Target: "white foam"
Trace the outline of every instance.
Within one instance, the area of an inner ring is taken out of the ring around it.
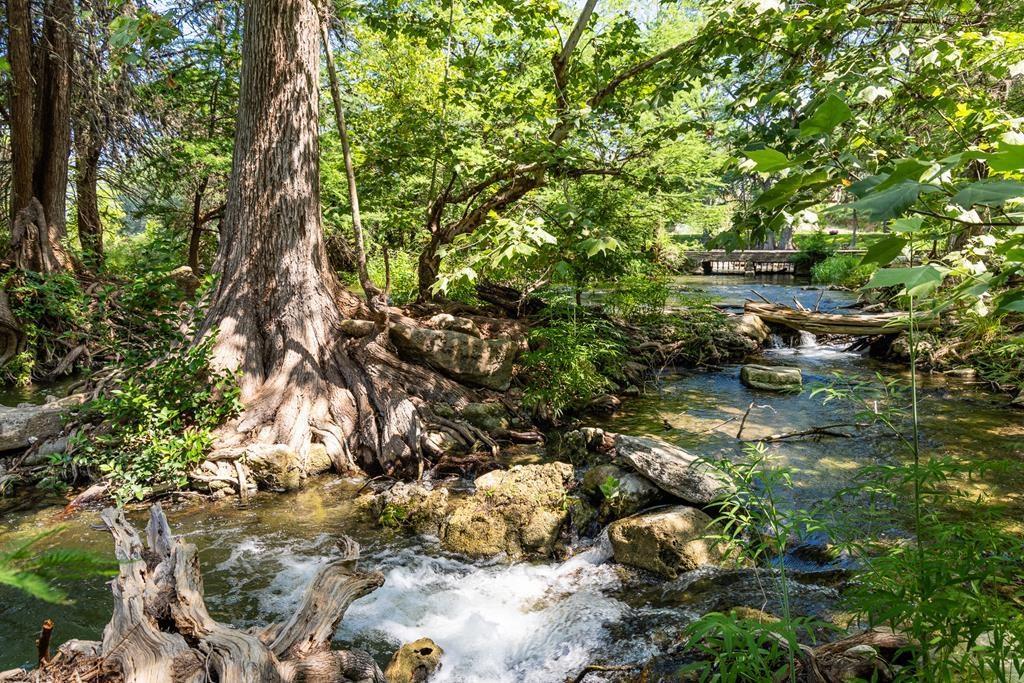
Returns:
[[[423,637],[431,637],[445,652],[442,668],[432,681],[465,683],[544,682],[563,679],[593,661],[595,652],[610,639],[606,628],[625,615],[629,607],[604,592],[619,585],[613,569],[595,562],[597,554],[561,565],[493,564],[478,566],[454,558],[429,556],[409,548],[389,557],[385,586],[349,607],[339,635],[342,639],[365,638],[372,632],[396,646]]]

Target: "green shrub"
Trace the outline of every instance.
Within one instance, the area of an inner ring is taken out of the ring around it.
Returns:
[[[836,249],[832,240],[822,230],[802,236],[796,241],[799,251],[792,260],[798,268],[809,268],[833,255]]]
[[[524,398],[525,405],[538,407],[545,406],[557,416],[568,408],[581,406],[613,385],[612,378],[618,377],[619,369],[626,358],[626,348],[621,333],[607,321],[577,315],[569,318],[550,320],[545,326],[534,329],[529,337],[533,350],[523,356],[527,388]]]
[[[611,291],[602,302],[611,315],[633,323],[659,315],[663,312],[669,293],[668,280],[659,273],[647,273],[628,274],[618,280]]]
[[[26,385],[31,382],[40,362],[45,366],[54,365],[85,338],[92,315],[87,298],[76,278],[70,274],[43,275],[25,271],[10,271],[0,281],[0,287],[7,293],[11,310],[26,335],[26,349],[0,370],[0,381],[6,384]]]
[[[100,424],[96,430],[80,432],[70,441],[68,455],[55,458],[54,465],[84,467],[110,480],[114,497],[120,503],[133,499],[141,499],[159,488],[176,488],[187,484],[187,473],[207,455],[212,443],[212,430],[237,413],[240,407],[238,386],[232,373],[210,369],[209,358],[214,340],[211,336],[199,345],[179,349],[152,366],[136,366],[117,388],[86,405],[84,409],[84,420]]]
[[[811,266],[811,273],[812,281],[819,284],[834,285],[852,289],[860,287],[867,283],[876,268],[871,265],[861,265],[861,257],[851,254],[834,254]]]

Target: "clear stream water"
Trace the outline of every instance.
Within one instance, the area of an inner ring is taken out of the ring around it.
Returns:
[[[338,535],[349,534],[363,545],[363,564],[385,572],[385,586],[351,606],[336,637],[340,644],[365,648],[383,664],[400,643],[431,636],[446,652],[437,680],[465,682],[561,681],[591,662],[645,661],[670,643],[681,627],[703,612],[740,605],[771,608],[750,572],[698,570],[671,582],[658,581],[601,561],[607,555],[599,546],[562,563],[475,562],[440,551],[434,539],[396,535],[356,521],[352,499],[361,482],[326,476],[298,493],[258,496],[245,507],[231,501],[169,510],[172,528],[199,547],[208,603],[215,617],[245,628],[288,616],[318,568],[332,556]],[[611,430],[663,437],[697,453],[735,457],[742,451],[734,438],[742,413],[754,402],[742,434],[746,439],[847,420],[844,409],[809,396],[754,393],[739,383],[737,365],[712,372],[683,372],[661,375],[647,395],[627,401],[619,414],[601,424]],[[967,458],[1024,457],[1024,419],[1006,401],[962,380],[926,378],[922,401],[926,447]],[[43,618],[55,619],[57,639],[98,638],[112,608],[109,590],[101,578],[64,584],[74,603],[50,606],[0,586],[0,670],[28,662],[32,656],[34,635]],[[770,448],[779,461],[795,469],[791,504],[805,506],[831,496],[861,465],[894,457],[892,439],[854,438],[779,442]],[[49,543],[109,553],[109,535],[97,529],[98,517],[89,511],[61,521],[59,500],[19,498],[0,502],[0,546],[59,525]],[[678,292],[701,290],[727,305],[740,306],[753,288],[771,299],[840,311],[854,299],[848,293],[809,289],[793,279],[697,276],[678,279]],[[810,344],[802,347],[769,349],[760,362],[801,366],[808,384],[824,380],[835,370],[859,376],[902,372],[840,349]],[[1007,503],[1024,519],[1024,480],[1019,471],[973,485]],[[798,613],[827,614],[836,597],[832,587],[799,583],[794,600]],[[144,512],[133,514],[141,526]]]

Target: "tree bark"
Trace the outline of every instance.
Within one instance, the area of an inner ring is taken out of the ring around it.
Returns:
[[[99,208],[97,187],[99,163],[103,145],[102,134],[99,126],[95,125],[89,115],[79,120],[75,133],[76,159],[76,173],[77,219],[79,238],[86,266],[92,268],[100,268],[104,262],[103,229]]]
[[[200,251],[204,222],[202,212],[202,201],[209,182],[209,176],[204,176],[194,194],[192,212],[187,261],[193,272],[198,277],[201,273]]]
[[[12,136],[11,257],[16,267],[47,273],[72,269],[75,264],[64,248],[66,197],[71,139],[70,116],[70,62],[72,55],[70,28],[74,19],[72,0],[47,0],[43,6],[42,37],[33,56],[31,6],[28,0],[8,0],[8,41],[12,83],[11,131]]]
[[[229,449],[267,443],[288,445],[304,463],[313,443],[323,443],[337,470],[363,469],[399,473],[415,472],[420,464],[418,402],[426,399],[465,404],[466,392],[458,385],[424,369],[404,363],[385,348],[382,325],[376,335],[348,338],[341,330],[344,319],[366,313],[358,298],[343,289],[328,264],[322,231],[319,198],[318,104],[319,100],[319,17],[311,0],[251,0],[246,4],[240,98],[233,163],[218,262],[220,277],[200,335],[217,334],[211,361],[215,366],[239,372],[243,413],[218,433],[218,446]]]

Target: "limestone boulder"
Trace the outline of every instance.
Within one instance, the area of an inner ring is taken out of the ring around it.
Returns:
[[[475,479],[476,492],[462,500],[451,502],[452,509],[441,535],[442,546],[448,550],[472,556],[487,556],[503,553],[514,559],[526,556],[547,556],[551,554],[568,515],[568,507],[565,503],[569,488],[573,480],[573,468],[570,464],[557,462],[544,464],[515,466],[508,470],[494,470]]]
[[[79,394],[56,400],[40,405],[22,404],[17,407],[0,407],[0,451],[25,448],[39,441],[46,441],[58,435],[63,430],[65,413],[70,409],[83,403],[85,397]]]
[[[410,529],[416,533],[437,536],[440,532],[449,511],[449,494],[447,489],[442,488],[430,489],[422,485],[413,483],[398,483],[374,497],[371,509],[373,515],[383,526],[402,527]]]
[[[673,580],[681,573],[693,570],[703,565],[715,565],[725,559],[708,536],[717,532],[714,522],[708,515],[694,508],[683,506],[676,506],[638,516],[621,519],[609,525],[608,531],[615,559],[619,563],[644,569]]]
[[[295,490],[299,488],[305,475],[303,467],[297,452],[286,444],[261,444],[250,447],[246,452],[244,461],[260,488]]]
[[[785,392],[799,391],[802,386],[802,373],[800,368],[785,366],[768,366],[752,364],[741,366],[740,376],[741,382],[751,388],[768,391]]]
[[[481,338],[482,334],[476,323],[472,320],[468,318],[460,317],[445,313],[439,313],[427,319],[428,326],[441,330],[448,330],[460,332],[474,337]]]
[[[194,295],[201,283],[199,278],[189,265],[183,265],[167,273],[167,277],[179,288],[184,292],[190,296]]]
[[[484,339],[458,331],[423,327],[400,321],[393,321],[390,328],[390,337],[401,355],[407,359],[425,363],[458,381],[496,390],[506,390],[510,384],[514,361],[520,346],[509,339]]]
[[[713,469],[709,463],[679,447],[658,438],[618,434],[613,437],[614,452],[613,463],[632,469],[672,496],[693,505],[705,506],[728,494],[732,489],[725,479]]]
[[[634,514],[648,507],[662,498],[664,494],[658,487],[644,477],[630,470],[626,470],[612,464],[605,464],[592,467],[585,474],[582,483],[583,490],[598,504],[598,519],[606,522]]]
[[[413,642],[402,645],[395,653],[384,672],[387,683],[421,683],[428,680],[431,675],[440,667],[443,651],[435,642],[428,638],[421,638]]]
[[[728,318],[729,324],[733,332],[746,338],[752,341],[755,346],[762,346],[767,340],[771,333],[769,328],[758,315],[751,313],[745,313],[741,315]]]

